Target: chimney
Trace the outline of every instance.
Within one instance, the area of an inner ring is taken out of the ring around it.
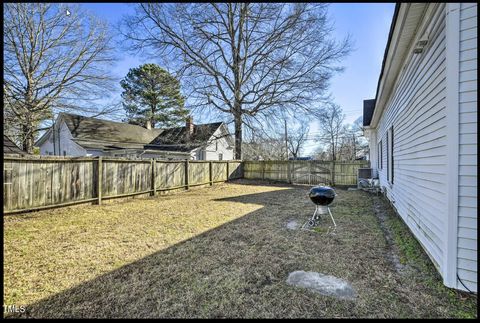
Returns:
[[[151,130],[152,129],[151,125],[151,121],[149,120],[146,121],[146,127],[145,125],[146,129]]]
[[[193,120],[192,116],[188,116],[186,120],[186,128],[187,138],[191,136],[193,134],[194,128]]]

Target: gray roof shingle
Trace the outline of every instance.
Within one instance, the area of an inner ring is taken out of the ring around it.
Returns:
[[[173,151],[189,151],[205,144],[212,137],[214,133],[222,124],[221,122],[197,125],[193,125],[193,133],[187,137],[187,127],[182,127],[168,128],[163,130],[158,136],[147,145],[146,148]]]
[[[63,113],[63,117],[72,135],[76,140],[87,141],[91,140],[98,141],[125,143],[141,143],[146,144],[153,140],[163,129],[153,129],[149,130],[140,126],[125,123],[117,122],[78,115],[73,114]]]
[[[198,125],[193,125],[193,133],[187,137],[186,126],[161,129],[147,129],[140,126],[124,123],[66,113],[62,113],[64,119],[76,143],[85,148],[106,150],[115,149],[150,149],[170,151],[179,151],[186,152],[203,145],[211,138],[213,134],[222,124],[222,122]]]
[[[27,153],[21,149],[9,138],[5,135],[4,136],[4,142],[3,146],[4,150],[3,153],[6,154],[24,155],[28,155],[28,153]]]

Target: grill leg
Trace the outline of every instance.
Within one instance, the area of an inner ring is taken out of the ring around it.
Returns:
[[[334,225],[333,232],[336,230],[336,224],[331,212],[329,207],[327,207],[328,211],[329,214],[331,218]]]
[[[312,216],[311,220],[309,222],[309,226],[314,226],[316,223],[317,218],[316,217],[318,210],[318,206],[316,206],[314,213]]]

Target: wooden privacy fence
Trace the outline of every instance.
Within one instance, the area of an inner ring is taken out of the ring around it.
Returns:
[[[4,156],[4,214],[44,209],[56,206],[64,206],[87,202],[94,202],[101,204],[102,200],[145,194],[155,195],[157,192],[191,187],[195,186],[212,184],[242,177],[242,163],[238,161],[169,161],[150,159],[143,159],[139,160],[105,157],[12,157]]]
[[[357,172],[359,168],[369,168],[369,161],[325,161],[311,160],[307,161],[301,160],[290,160],[288,161],[244,161],[244,178],[249,179],[265,179],[290,183],[311,184],[319,184],[323,183],[333,185],[357,185]]]

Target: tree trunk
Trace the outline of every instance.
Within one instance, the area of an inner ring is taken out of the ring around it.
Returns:
[[[151,116],[149,121],[150,123],[150,127],[151,129],[155,128],[155,122],[156,124],[155,120],[154,115],[155,117],[155,106],[152,106],[151,109]]]
[[[234,117],[235,133],[235,159],[237,160],[241,160],[242,140],[242,117],[241,113],[235,113]]]
[[[22,126],[22,149],[26,152],[30,154],[33,154],[34,141],[33,130],[33,125],[26,124]]]

